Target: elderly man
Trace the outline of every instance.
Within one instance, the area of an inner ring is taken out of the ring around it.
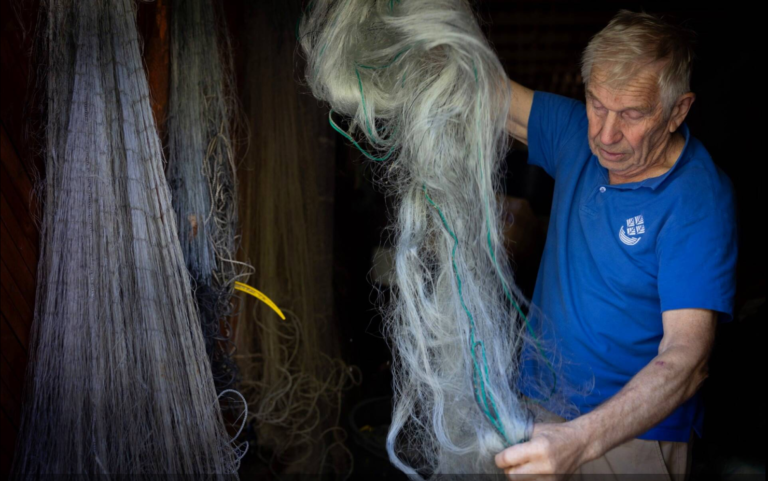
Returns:
[[[622,11],[590,42],[583,55],[582,71],[586,89],[586,103],[530,90],[512,82],[512,107],[507,129],[514,138],[528,144],[529,162],[545,169],[555,180],[555,191],[546,244],[533,301],[551,327],[546,334],[564,360],[563,381],[574,389],[568,400],[581,412],[562,423],[536,423],[530,440],[500,452],[495,463],[508,474],[541,473],[651,473],[682,475],[688,469],[691,433],[701,433],[703,411],[697,391],[705,377],[718,319],[730,318],[735,287],[736,237],[734,195],[729,181],[714,164],[701,142],[692,137],[684,121],[696,96],[689,89],[692,55],[690,34],[649,15]],[[529,364],[523,370],[523,380],[545,375]]]

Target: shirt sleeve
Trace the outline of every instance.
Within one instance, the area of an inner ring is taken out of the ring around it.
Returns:
[[[545,92],[535,91],[527,132],[529,157],[528,163],[541,167],[551,176],[555,178],[560,161],[567,155],[569,143],[582,142],[586,138],[588,125],[585,105],[577,100]]]
[[[685,202],[688,213],[675,216],[669,220],[658,237],[657,252],[659,262],[658,283],[661,311],[690,308],[708,309],[721,313],[720,321],[732,320],[736,284],[737,234],[735,203],[730,184],[727,180],[727,188],[717,190],[702,189],[687,198],[698,199],[693,202]]]

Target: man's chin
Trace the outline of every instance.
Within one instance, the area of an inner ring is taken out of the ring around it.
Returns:
[[[602,163],[612,164],[614,165],[619,164],[627,160],[629,156],[627,153],[622,153],[612,154],[609,152],[602,149],[598,149],[599,153],[598,157]]]
[[[619,173],[626,169],[622,166],[626,164],[626,157],[622,157],[617,160],[613,160],[607,159],[601,155],[597,156],[600,165],[614,173]]]

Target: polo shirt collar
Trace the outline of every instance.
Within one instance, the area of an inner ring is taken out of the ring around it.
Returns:
[[[642,181],[622,184],[610,185],[609,180],[608,171],[600,165],[596,157],[593,155],[594,161],[597,162],[606,187],[619,190],[635,190],[639,188],[647,188],[654,190],[662,184],[679,166],[687,161],[688,157],[687,152],[690,139],[690,130],[684,122],[679,129],[685,138],[685,144],[678,158],[672,167],[666,172],[660,176],[649,178]]]

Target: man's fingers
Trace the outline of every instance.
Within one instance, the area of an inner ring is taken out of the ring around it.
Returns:
[[[549,476],[553,474],[551,467],[540,463],[530,462],[522,465],[510,467],[504,470],[507,475],[534,475]]]
[[[504,469],[505,474],[510,480],[541,481],[554,481],[557,479],[557,475],[552,474],[551,469],[538,463],[528,463],[521,465]]]
[[[527,462],[532,454],[530,443],[526,442],[510,447],[499,453],[495,457],[496,466],[502,469],[519,465]]]
[[[518,446],[513,446],[502,451],[495,456],[495,462],[497,467],[503,469],[516,465],[520,463],[518,459]]]

